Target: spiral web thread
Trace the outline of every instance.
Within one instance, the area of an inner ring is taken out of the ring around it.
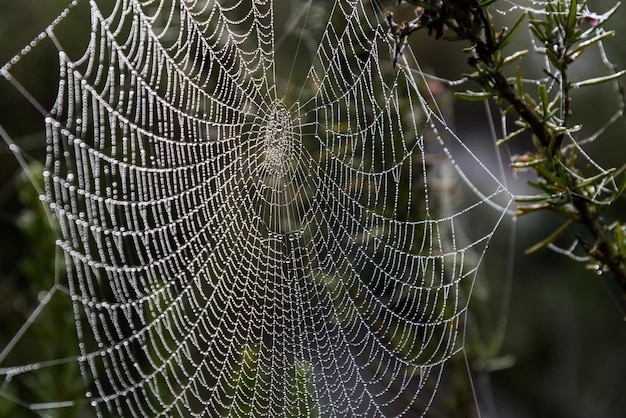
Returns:
[[[10,380],[60,362],[78,362],[85,384],[85,400],[99,416],[412,416],[426,413],[438,388],[445,362],[463,349],[464,318],[479,261],[513,197],[446,125],[427,83],[404,66],[392,67],[395,42],[387,36],[382,5],[367,1],[304,2],[238,1],[120,0],[104,11],[98,1],[90,1],[91,39],[83,56],[71,60],[55,30],[57,24],[84,1],[76,1],[31,44],[33,48],[48,37],[58,50],[60,78],[56,102],[45,118],[48,149],[45,165],[45,199],[61,229],[58,244],[65,255],[68,288],[80,343],[78,356],[23,365],[1,365],[6,388]],[[80,401],[55,399],[48,404],[29,405],[32,410],[52,410]],[[20,55],[1,69],[4,77],[20,87],[10,74]],[[465,189],[464,199],[449,197]]]

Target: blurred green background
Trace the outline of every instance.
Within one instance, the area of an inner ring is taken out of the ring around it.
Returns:
[[[496,360],[483,364],[473,363],[474,383],[483,416],[516,417],[619,417],[626,415],[626,327],[624,297],[607,276],[597,276],[580,264],[549,251],[527,256],[522,251],[557,228],[558,220],[544,214],[536,214],[518,220],[515,226],[505,223],[495,238],[481,268],[472,306],[476,320],[468,336],[468,351],[490,351],[486,346],[506,323],[501,349],[491,354]],[[30,173],[38,184],[42,184],[40,168],[45,156],[45,138],[42,117],[6,78],[0,78],[0,124],[20,148],[29,168],[26,173],[6,141],[0,141],[0,332],[0,350],[7,346],[34,309],[43,306],[43,311],[33,325],[0,362],[0,367],[33,363],[42,359],[74,358],[79,353],[70,299],[62,287],[63,261],[54,245],[54,232],[39,201],[39,195],[25,175]],[[37,381],[7,382],[7,375],[0,376],[0,417],[37,415],[18,405],[15,399],[38,402],[84,398],[85,384],[80,377],[77,361],[66,361],[37,374]],[[67,5],[67,0],[0,0],[0,66],[8,61],[43,30]],[[10,71],[45,108],[50,108],[56,94],[57,78],[56,50],[47,38]],[[455,131],[490,168],[497,171],[488,120],[483,104],[449,101],[445,111]],[[419,32],[411,39],[415,53],[424,70],[443,78],[456,79],[469,70],[461,44],[438,42]],[[573,116],[590,132],[605,122],[618,106],[612,90],[590,88],[576,93]],[[590,150],[592,156],[603,165],[619,166],[626,160],[624,119],[611,126]],[[79,54],[86,44],[89,25],[87,3],[83,2],[57,30],[70,54]],[[616,37],[606,42],[608,57],[620,68],[626,68],[626,10],[620,10],[608,26],[618,31]],[[581,78],[602,70],[597,54],[578,64],[574,70]],[[83,401],[73,406],[57,410],[59,416],[89,416],[87,405]],[[524,71],[539,77],[542,61],[529,59],[524,61]],[[525,193],[524,178],[514,178],[506,171],[510,187],[515,193]],[[593,1],[594,11],[604,12],[614,5],[611,0]],[[507,155],[525,151],[524,143],[515,143],[502,153],[506,164]],[[510,48],[524,48],[531,37],[521,32],[521,40]],[[466,379],[464,367],[450,367],[446,373],[459,373],[461,379]],[[506,273],[508,256],[514,263],[511,277]],[[626,208],[623,203],[613,210],[623,217]],[[514,18],[494,14],[505,25]],[[515,246],[511,249],[509,242],[514,229]],[[510,3],[500,2],[502,9],[509,9]],[[396,2],[388,1],[384,4],[392,9]],[[50,290],[50,302],[42,305]]]

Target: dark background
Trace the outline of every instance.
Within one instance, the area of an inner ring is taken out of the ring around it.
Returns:
[[[518,219],[515,226],[506,221],[496,236],[481,268],[472,304],[478,322],[469,331],[470,350],[489,352],[490,362],[472,365],[475,387],[483,416],[520,417],[620,417],[626,414],[626,321],[624,297],[607,274],[599,276],[581,264],[550,251],[525,256],[523,251],[559,226],[559,220],[547,214],[536,214]],[[0,124],[21,149],[25,162],[32,165],[25,173],[6,141],[0,141],[0,343],[1,350],[51,289],[57,289],[43,313],[0,366],[32,363],[43,358],[60,358],[76,356],[78,351],[69,299],[60,288],[54,288],[55,275],[63,274],[63,264],[55,258],[54,235],[48,226],[36,192],[24,178],[26,172],[37,175],[36,162],[42,163],[45,153],[43,118],[6,79],[0,77]],[[0,0],[0,65],[8,61],[43,30],[66,5],[66,0]],[[0,388],[0,416],[35,416],[6,398],[14,396],[40,402],[52,399],[80,399],[84,390],[74,362],[65,366],[47,369],[50,375],[38,375],[46,389],[35,389],[36,383],[20,382],[17,393]],[[480,103],[446,100],[448,121],[469,146],[494,171],[498,172],[485,107]],[[57,70],[56,50],[47,38],[11,70],[45,108],[50,108],[56,94]],[[456,79],[469,70],[461,43],[445,43],[418,32],[412,39],[414,51],[424,70],[446,79]],[[609,87],[593,87],[576,93],[574,100],[574,117],[589,133],[606,121],[619,105]],[[626,160],[624,119],[612,126],[590,150],[592,157],[605,166],[620,166]],[[80,5],[58,31],[70,53],[78,54],[85,45],[88,28],[88,10]],[[608,25],[617,31],[617,35],[605,43],[609,57],[620,68],[626,68],[626,11],[620,10]],[[598,55],[592,52],[587,60],[575,64],[573,75],[582,78],[605,74]],[[524,184],[527,177],[514,178],[505,170],[510,189],[517,193],[530,193]],[[530,58],[523,60],[524,71],[540,78],[542,61]],[[525,145],[522,141],[502,150],[505,165],[510,155],[525,151]],[[522,29],[511,49],[527,47],[529,35]],[[611,0],[593,2],[594,11],[601,13],[613,6]],[[84,413],[84,404],[63,411],[60,416]],[[494,350],[485,345],[502,336],[502,345]],[[465,379],[463,368],[451,367],[449,373],[458,373]],[[623,218],[623,201],[614,211]],[[507,24],[507,18],[496,14],[496,18]],[[509,246],[513,234],[515,245]]]

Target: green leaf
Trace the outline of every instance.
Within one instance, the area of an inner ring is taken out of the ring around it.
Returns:
[[[489,99],[493,97],[493,93],[487,92],[478,92],[467,90],[464,92],[455,92],[455,96],[461,99],[471,101],[479,101]]]
[[[529,105],[533,108],[537,110],[538,106],[535,100],[528,93],[524,93],[523,96],[523,98],[526,102]]]
[[[527,50],[523,50],[515,53],[509,56],[508,56],[503,60],[501,65],[504,66],[508,65],[520,59],[526,55],[527,55],[529,51]]]
[[[577,0],[570,0],[569,8],[569,12],[566,27],[566,44],[569,45],[575,41],[575,37],[577,22],[578,11]]]
[[[588,178],[587,178],[583,181],[575,185],[573,188],[574,189],[582,188],[597,182],[607,177],[612,175],[616,168],[612,168],[595,176]]]
[[[530,205],[518,206],[515,212],[515,216],[519,216],[543,210],[550,208],[550,204],[546,202],[542,202],[544,203],[538,203]]]
[[[528,129],[527,127],[523,127],[511,133],[505,137],[501,139],[496,142],[496,146],[500,146],[514,138]],[[522,167],[516,167],[512,165],[510,165],[514,168],[524,168]]]
[[[553,66],[560,71],[562,71],[562,64],[559,59],[555,53],[550,47],[545,47],[546,54]]]
[[[544,163],[547,161],[544,157],[540,159],[535,159],[528,161],[519,161],[509,164],[513,168],[519,169],[530,168]]]
[[[621,5],[621,2],[617,2],[613,8],[612,8],[601,16],[602,17],[601,21],[601,25],[611,18]]]
[[[500,41],[498,45],[498,49],[502,49],[503,48],[507,45],[512,36],[519,28],[526,17],[526,13],[523,13],[517,21],[510,30],[507,30],[500,40]]]
[[[613,201],[617,199],[623,194],[626,189],[626,174],[623,179],[622,183],[617,191],[613,194],[612,199]],[[625,163],[614,175],[614,177],[616,177],[622,173],[626,168],[626,164]]]
[[[568,230],[574,221],[572,220],[567,220],[563,225],[546,238],[538,243],[529,248],[525,252],[526,255],[531,254],[536,252],[544,248],[555,241]]]
[[[561,93],[562,92],[558,91],[555,96],[553,100],[549,103],[548,108],[551,109],[557,109],[559,103],[561,98]]]
[[[544,114],[544,120],[549,111],[549,104],[550,106],[548,99],[547,87],[545,84],[541,83],[538,87],[541,104],[542,110],[543,116]]]
[[[523,93],[523,87],[521,71],[519,65],[516,69],[515,82],[515,91],[516,95],[521,96]]]
[[[571,51],[568,55],[572,60],[576,59],[584,50],[591,46],[592,46],[605,39],[611,37],[615,35],[615,31],[609,31],[600,34],[586,41],[579,44],[573,49]]]
[[[570,86],[573,88],[579,88],[602,83],[616,79],[620,77],[626,73],[626,70],[623,70],[616,73],[606,76],[598,77],[585,80],[577,83],[574,83]]]
[[[545,32],[540,30],[539,26],[545,26],[545,25],[541,25],[538,23],[543,23],[545,24],[545,22],[539,21],[532,21],[531,19],[531,22],[529,26],[530,30],[535,37],[543,44],[547,43],[548,38]]]
[[[544,202],[551,200],[560,198],[561,194],[540,194],[542,195],[521,196],[517,196],[515,200],[520,203]]]

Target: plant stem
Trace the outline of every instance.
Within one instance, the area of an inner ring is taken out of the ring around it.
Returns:
[[[489,76],[483,87],[492,89],[501,97],[508,101],[527,125],[540,144],[545,149],[539,151],[553,161],[557,159],[564,163],[560,148],[562,135],[548,129],[543,119],[523,98],[519,97],[503,72],[496,64],[494,57],[497,47],[490,34],[490,22],[484,10],[480,7],[475,9],[475,13],[482,23],[483,35],[472,35],[471,28],[462,28],[467,39],[474,43],[478,60],[483,62],[489,70]],[[577,212],[579,221],[589,232],[593,236],[595,244],[585,246],[585,252],[601,264],[600,269],[606,268],[612,272],[617,283],[626,296],[626,265],[623,258],[611,241],[612,237],[607,233],[608,229],[604,220],[598,213],[597,205],[571,192],[572,202]],[[564,61],[560,77],[561,87],[564,103],[562,114],[563,125],[566,125],[570,111],[569,81],[566,72],[567,66]],[[575,180],[571,177],[567,183],[576,184]],[[556,177],[562,174],[555,172]]]

